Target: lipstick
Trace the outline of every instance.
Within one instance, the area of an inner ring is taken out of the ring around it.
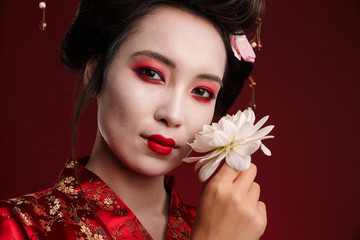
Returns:
[[[175,146],[175,142],[174,139],[170,138],[165,138],[164,136],[156,134],[149,136],[148,139],[147,144],[150,149],[155,152],[163,155],[167,155],[171,153],[174,146]]]

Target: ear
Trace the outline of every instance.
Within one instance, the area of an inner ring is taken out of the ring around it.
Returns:
[[[86,88],[90,81],[99,62],[99,58],[98,56],[94,56],[90,58],[87,63],[85,69],[83,76],[84,86]],[[94,94],[93,93],[92,97],[98,99],[99,97],[98,95]]]
[[[95,70],[99,61],[99,60],[98,56],[92,56],[88,61],[86,65],[83,77],[84,77],[84,86],[86,87],[92,77]]]

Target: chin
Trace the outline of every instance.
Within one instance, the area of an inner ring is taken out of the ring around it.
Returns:
[[[168,161],[161,160],[161,162],[158,162],[160,160],[157,160],[157,162],[148,161],[146,164],[142,163],[141,166],[132,169],[135,171],[139,173],[140,174],[152,177],[161,176],[167,174],[179,166],[182,162],[181,160],[171,164],[170,165]]]

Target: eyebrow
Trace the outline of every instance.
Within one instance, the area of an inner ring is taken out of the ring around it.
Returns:
[[[132,56],[135,56],[144,55],[155,59],[173,68],[177,67],[176,66],[174,62],[165,56],[156,52],[150,51],[137,51],[139,52],[135,52]],[[212,74],[201,74],[196,77],[203,79],[206,79],[217,82],[221,87],[223,87],[223,83],[220,77],[216,75]]]
[[[216,75],[210,74],[201,74],[197,77],[203,79],[206,79],[217,82],[220,86],[221,88],[223,87],[223,83],[221,79],[221,78]]]
[[[163,55],[160,54],[152,51],[138,51],[133,54],[133,56],[145,55],[160,61],[169,66],[174,68],[176,66],[174,62],[168,58]]]

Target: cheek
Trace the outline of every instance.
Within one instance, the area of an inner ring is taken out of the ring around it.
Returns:
[[[104,137],[107,136],[109,137],[121,131],[123,126],[129,126],[135,117],[137,107],[138,103],[134,101],[138,99],[142,96],[136,96],[136,91],[127,90],[126,86],[121,86],[118,84],[110,83],[105,85],[100,93],[100,96],[98,100],[98,126]]]
[[[187,118],[188,119],[189,133],[188,140],[189,142],[193,140],[195,138],[195,134],[201,131],[203,127],[204,124],[210,124],[213,118],[215,104],[208,104],[209,106],[204,107],[200,109],[197,109],[197,111],[189,111],[189,114]]]
[[[132,73],[126,77],[119,79],[109,79],[109,82],[101,92],[100,94],[103,108],[110,112],[114,115],[118,115],[127,116],[135,114],[139,114],[144,110],[149,108],[150,101],[148,101],[149,96],[148,96],[151,92],[145,90],[147,89],[143,87],[144,83],[133,79],[135,74]]]

